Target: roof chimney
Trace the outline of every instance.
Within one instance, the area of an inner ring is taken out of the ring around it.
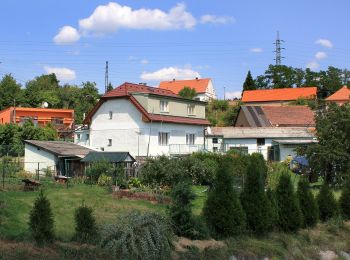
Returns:
[[[175,81],[175,78],[173,78],[173,81]]]
[[[196,77],[196,80],[198,80],[198,77]]]

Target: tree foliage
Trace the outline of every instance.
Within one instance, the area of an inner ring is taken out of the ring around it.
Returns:
[[[74,219],[75,217],[75,233],[74,238],[76,241],[83,242],[83,243],[96,241],[97,237],[97,228],[96,221],[93,215],[93,209],[83,204],[75,210]]]
[[[321,221],[326,221],[330,219],[339,215],[339,210],[337,202],[332,191],[329,187],[329,185],[325,182],[324,182],[317,197],[317,201],[319,209],[319,216]]]
[[[239,102],[233,105],[227,100],[211,100],[208,105],[207,108],[206,114],[208,119],[212,125],[217,126],[233,126],[234,123],[238,114],[238,113],[241,103]]]
[[[303,216],[303,227],[313,227],[317,224],[318,220],[318,206],[316,201],[310,189],[308,182],[305,178],[304,178],[299,181],[298,185],[297,194],[301,211]]]
[[[294,232],[298,230],[301,226],[302,222],[302,214],[299,205],[291,180],[290,175],[286,174],[282,174],[280,177],[279,182],[276,189],[276,196],[278,211],[278,225],[281,230],[287,232]]]
[[[190,99],[194,99],[196,97],[197,93],[195,89],[196,88],[191,88],[187,86],[184,87],[184,88],[179,91],[178,95],[184,98]]]
[[[313,170],[322,175],[328,184],[341,184],[342,180],[348,176],[350,171],[350,105],[345,105],[339,106],[333,103],[326,108],[319,111],[316,116],[316,124],[318,143],[308,147],[306,154],[309,160],[310,166]]]
[[[0,110],[2,110],[8,107],[23,103],[23,93],[21,87],[21,85],[13,78],[11,74],[7,74],[1,79],[0,84]]]
[[[49,200],[47,199],[42,190],[39,193],[39,194],[34,203],[34,205],[30,213],[29,224],[29,228],[32,235],[37,244],[41,245],[45,243],[49,243],[53,242],[54,238],[54,220]]]
[[[110,257],[117,259],[170,259],[170,257],[172,246],[173,234],[169,224],[163,216],[153,213],[142,213],[137,211],[118,216],[116,224],[107,225],[102,228],[100,246],[104,249],[110,252]]]
[[[350,178],[348,177],[342,188],[341,195],[339,199],[339,204],[341,211],[342,215],[344,218],[345,219],[350,220]]]
[[[245,229],[245,215],[233,185],[234,183],[231,171],[232,164],[231,166],[228,161],[222,161],[217,175],[213,185],[209,192],[208,196],[203,209],[203,214],[209,229],[212,235],[217,238],[226,238],[235,235],[241,234]]]
[[[254,233],[258,235],[262,235],[272,230],[273,225],[272,221],[273,217],[272,207],[270,202],[265,192],[265,180],[267,172],[267,168],[264,159],[261,154],[253,154],[250,158],[250,162],[247,168],[246,177],[242,193],[241,194],[241,203],[246,214],[247,228]]]
[[[253,79],[253,78],[250,71],[248,71],[245,81],[243,85],[243,89],[244,91],[247,90],[254,90],[256,89],[255,82]]]

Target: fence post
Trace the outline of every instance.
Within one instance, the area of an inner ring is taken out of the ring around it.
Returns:
[[[2,180],[3,184],[3,189],[6,189],[4,188],[5,184],[5,175],[4,162],[2,162],[2,172],[3,182]]]
[[[39,167],[40,163],[38,161],[37,174],[37,179],[39,182],[39,171],[40,167],[39,169],[40,165]]]

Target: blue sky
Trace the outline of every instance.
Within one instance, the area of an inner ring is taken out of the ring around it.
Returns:
[[[139,83],[146,82],[153,87],[161,80],[176,78],[212,77],[218,95],[222,97],[226,87],[227,96],[231,97],[239,92],[248,70],[255,76],[262,74],[269,64],[274,62],[273,44],[277,30],[285,41],[282,64],[304,68],[308,66],[314,70],[324,69],[330,66],[349,68],[350,54],[349,16],[350,0],[307,0],[282,1],[274,0],[256,0],[236,1],[228,0],[208,1],[190,0],[186,1],[142,0],[107,2],[91,0],[25,0],[2,0],[0,4],[1,9],[0,24],[0,76],[11,72],[22,84],[35,76],[51,72],[56,72],[62,83],[79,84],[84,81],[95,81],[102,93],[104,86],[104,73],[105,61],[109,60],[109,80],[116,86],[126,81]]]

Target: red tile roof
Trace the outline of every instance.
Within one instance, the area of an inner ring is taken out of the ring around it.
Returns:
[[[205,119],[201,119],[185,117],[172,116],[152,114],[148,113],[146,109],[141,105],[131,93],[147,93],[171,97],[180,97],[171,91],[157,88],[149,87],[144,85],[129,83],[126,82],[120,86],[106,93],[89,113],[83,123],[86,124],[90,123],[92,117],[98,109],[106,100],[116,98],[124,98],[129,99],[132,104],[140,111],[145,121],[159,122],[176,123],[181,124],[210,125],[209,121]]]
[[[343,87],[327,98],[325,99],[328,101],[349,101],[350,99],[350,90],[347,86],[343,86]]]
[[[309,107],[305,106],[261,106],[267,119],[271,124],[273,126],[315,126],[314,113]]]
[[[299,98],[312,99],[316,97],[317,91],[317,87],[306,87],[302,88],[283,88],[277,89],[257,90],[253,90],[243,91],[242,102],[258,102],[279,101],[289,101],[296,100]]]
[[[141,93],[148,93],[166,96],[177,96],[175,93],[170,90],[162,89],[157,88],[144,85],[125,82],[126,83],[124,83],[118,87],[106,93],[103,97],[115,97],[128,95],[131,93],[136,93],[134,92]]]
[[[210,78],[205,78],[203,79],[183,80],[178,80],[166,81],[160,82],[159,88],[161,89],[170,90],[175,93],[178,94],[180,90],[187,86],[188,87],[193,88],[195,89],[197,93],[205,93],[210,80]]]

